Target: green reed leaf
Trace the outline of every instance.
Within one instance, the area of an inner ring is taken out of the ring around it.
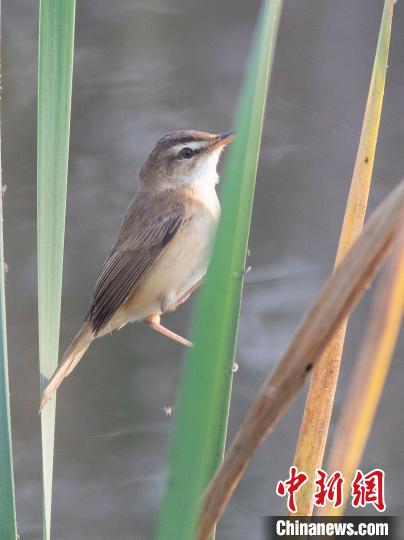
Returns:
[[[236,120],[237,136],[226,159],[223,177],[222,204],[222,216],[218,230],[211,264],[197,303],[192,335],[195,345],[186,356],[177,412],[176,427],[169,459],[169,476],[167,492],[160,513],[157,535],[158,540],[189,540],[195,537],[202,493],[222,459],[226,435],[234,359],[245,264],[254,191],[268,83],[277,34],[282,4],[282,0],[271,0],[263,3],[255,35],[250,61],[245,79]]]
[[[0,160],[0,538],[3,540],[16,540],[17,536],[14,487],[12,442],[10,415],[9,392],[8,364],[7,345],[6,318],[5,295],[5,274],[3,230],[3,194],[1,172],[1,158]]]
[[[75,0],[40,0],[38,117],[37,178],[38,185],[37,200],[38,254],[38,300],[39,334],[40,384],[41,393],[58,363],[58,355],[64,239],[71,103],[74,38]],[[44,504],[44,539],[49,540],[50,534],[54,441],[56,399],[54,398],[41,413]]]

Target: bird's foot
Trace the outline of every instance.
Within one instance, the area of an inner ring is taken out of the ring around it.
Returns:
[[[160,315],[153,315],[145,318],[144,320],[152,329],[158,332],[172,340],[185,346],[192,347],[193,343],[185,338],[173,332],[160,324]]]

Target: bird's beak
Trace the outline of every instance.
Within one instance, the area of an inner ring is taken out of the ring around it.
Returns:
[[[226,145],[230,143],[234,140],[236,134],[232,131],[226,131],[224,132],[219,134],[217,139],[213,144],[208,147],[210,151],[211,150],[216,149]]]

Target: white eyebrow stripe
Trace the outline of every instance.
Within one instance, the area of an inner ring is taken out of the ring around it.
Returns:
[[[173,153],[177,153],[183,149],[184,148],[190,148],[193,150],[198,150],[204,148],[206,145],[205,141],[191,141],[187,143],[183,143],[173,146],[171,149]]]

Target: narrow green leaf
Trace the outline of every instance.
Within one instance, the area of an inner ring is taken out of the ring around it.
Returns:
[[[245,264],[256,174],[267,90],[282,4],[282,0],[264,1],[257,28],[236,121],[237,137],[230,150],[224,169],[222,197],[222,215],[217,234],[211,265],[197,304],[193,329],[194,347],[186,356],[178,407],[176,427],[169,460],[169,479],[167,491],[160,514],[157,535],[158,540],[189,540],[195,537],[202,493],[222,459],[226,435],[236,341],[243,281],[242,274]]]
[[[10,416],[7,341],[6,322],[5,291],[4,253],[3,230],[3,196],[1,166],[1,156],[0,159],[0,538],[3,540],[15,540],[17,537],[13,469],[13,461],[11,427]]]
[[[38,191],[37,196],[38,250],[38,305],[39,327],[40,387],[42,392],[58,363],[58,352],[61,300],[66,200],[70,121],[74,35],[75,0],[40,0],[39,52],[38,127],[37,168]],[[51,508],[56,398],[41,413],[42,440],[44,525],[43,536],[46,540],[50,539]]]
[[[6,540],[13,540],[17,537],[14,492],[13,463],[9,400],[8,364],[7,351],[6,318],[5,301],[3,243],[3,227],[2,196],[0,192],[0,480],[0,538]],[[0,189],[2,185],[0,181]]]

